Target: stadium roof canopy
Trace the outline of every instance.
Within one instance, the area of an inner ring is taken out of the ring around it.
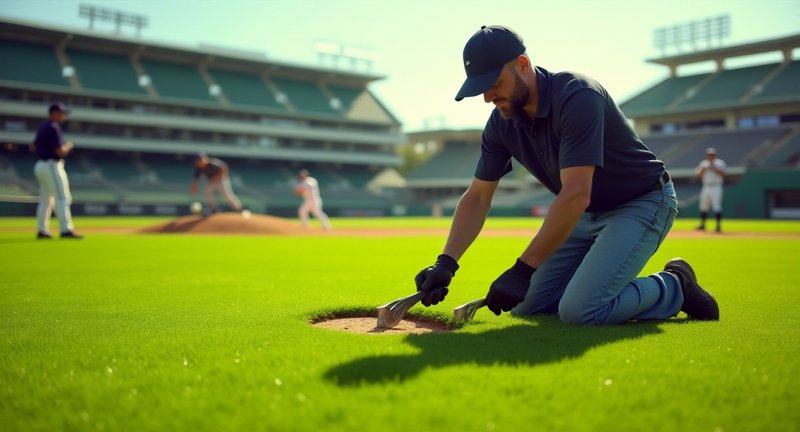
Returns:
[[[266,70],[296,77],[325,78],[365,85],[370,82],[386,78],[381,75],[313,66],[304,66],[300,64],[278,61],[268,58],[265,54],[205,45],[198,48],[145,40],[140,38],[88,30],[82,30],[50,24],[44,25],[40,23],[26,20],[0,17],[0,36],[15,39],[57,44],[62,43],[69,46],[76,45],[88,45],[94,47],[129,53],[141,52],[156,56],[208,64],[222,64]]]
[[[678,66],[688,64],[714,60],[718,61],[728,58],[744,56],[774,51],[782,51],[787,58],[791,58],[791,51],[795,48],[800,47],[800,34],[796,34],[779,38],[747,43],[738,45],[723,47],[714,49],[694,51],[689,53],[657,58],[647,59],[646,62],[667,66],[674,71]]]

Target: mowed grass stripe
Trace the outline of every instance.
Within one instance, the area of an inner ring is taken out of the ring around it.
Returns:
[[[449,334],[402,336],[357,335],[310,327],[306,320],[322,312],[358,308],[366,310],[413,291],[413,275],[440,251],[444,238],[247,237],[94,234],[82,242],[37,242],[21,232],[0,234],[3,282],[0,294],[0,421],[11,430],[103,429],[110,430],[244,430],[387,430],[387,426],[407,430],[496,430],[523,429],[566,430],[795,430],[800,427],[798,362],[798,240],[734,238],[668,239],[644,271],[658,271],[669,258],[682,255],[694,265],[702,282],[720,300],[722,319],[718,324],[680,320],[596,328],[566,327],[550,316],[523,320],[479,310],[475,322]],[[480,238],[464,258],[446,302],[423,312],[446,318],[455,306],[485,294],[488,284],[511,263],[528,242],[525,238]],[[42,257],[53,259],[52,268],[42,269]]]

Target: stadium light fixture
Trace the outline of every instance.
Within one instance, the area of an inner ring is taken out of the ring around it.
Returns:
[[[715,44],[720,47],[723,43],[723,39],[730,37],[731,33],[731,19],[729,14],[726,14],[702,19],[682,24],[654,29],[653,38],[654,46],[660,50],[663,56],[669,48],[676,48],[679,52],[683,51],[684,44],[689,44],[692,50],[704,48],[712,48]],[[697,43],[705,41],[705,47],[698,47]]]
[[[149,23],[149,18],[144,15],[130,13],[82,3],[79,7],[79,17],[88,19],[89,23],[89,29],[93,31],[95,21],[115,23],[116,27],[115,32],[121,35],[121,29],[123,25],[128,25],[136,29],[136,37],[140,37],[141,29],[148,27]]]

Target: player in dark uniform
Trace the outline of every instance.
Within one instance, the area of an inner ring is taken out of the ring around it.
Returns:
[[[205,198],[213,213],[218,212],[218,207],[214,197],[214,192],[219,193],[230,207],[238,212],[243,212],[242,204],[233,191],[230,182],[228,166],[224,161],[216,158],[210,158],[204,153],[200,153],[196,155],[195,164],[196,168],[191,192],[195,195],[198,191],[198,184],[200,175],[203,174],[206,178],[206,185],[204,189]]]
[[[473,180],[457,206],[446,244],[435,264],[422,270],[415,278],[418,290],[427,292],[422,304],[428,306],[443,300],[461,257],[480,233],[500,178],[510,171],[513,157],[556,196],[541,228],[510,269],[504,272],[491,284],[486,298],[488,307],[497,315],[506,310],[516,315],[557,314],[563,322],[575,324],[615,324],[630,320],[654,320],[672,318],[682,309],[693,319],[719,320],[717,301],[699,285],[692,267],[682,258],[671,259],[662,271],[643,277],[636,277],[668,233],[678,212],[674,187],[664,166],[636,135],[609,94],[599,83],[585,76],[568,72],[554,73],[532,65],[521,39],[507,27],[482,27],[466,44],[463,55],[467,78],[456,97],[456,101],[483,93],[484,101],[496,105],[483,132],[481,154]]]
[[[57,102],[50,105],[49,110],[49,118],[38,130],[33,145],[38,159],[34,166],[34,173],[40,186],[40,197],[37,209],[37,239],[50,239],[51,235],[49,231],[50,218],[54,208],[59,222],[60,232],[60,237],[66,239],[82,239],[81,235],[75,233],[70,208],[72,200],[68,179],[64,166],[64,158],[73,150],[73,143],[63,140],[61,126],[69,113],[63,103]]]

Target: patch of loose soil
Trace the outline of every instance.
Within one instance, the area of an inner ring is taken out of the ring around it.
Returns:
[[[180,217],[166,223],[140,229],[141,233],[179,233],[202,234],[269,234],[273,235],[288,234],[300,234],[308,231],[294,223],[282,218],[271,216],[254,214],[247,216],[234,212],[212,214],[207,216],[194,215]]]
[[[426,320],[414,317],[407,317],[394,327],[387,329],[377,327],[377,317],[342,317],[323,320],[312,322],[314,326],[360,334],[423,334],[430,333],[447,332],[451,330],[446,324],[432,320]]]

